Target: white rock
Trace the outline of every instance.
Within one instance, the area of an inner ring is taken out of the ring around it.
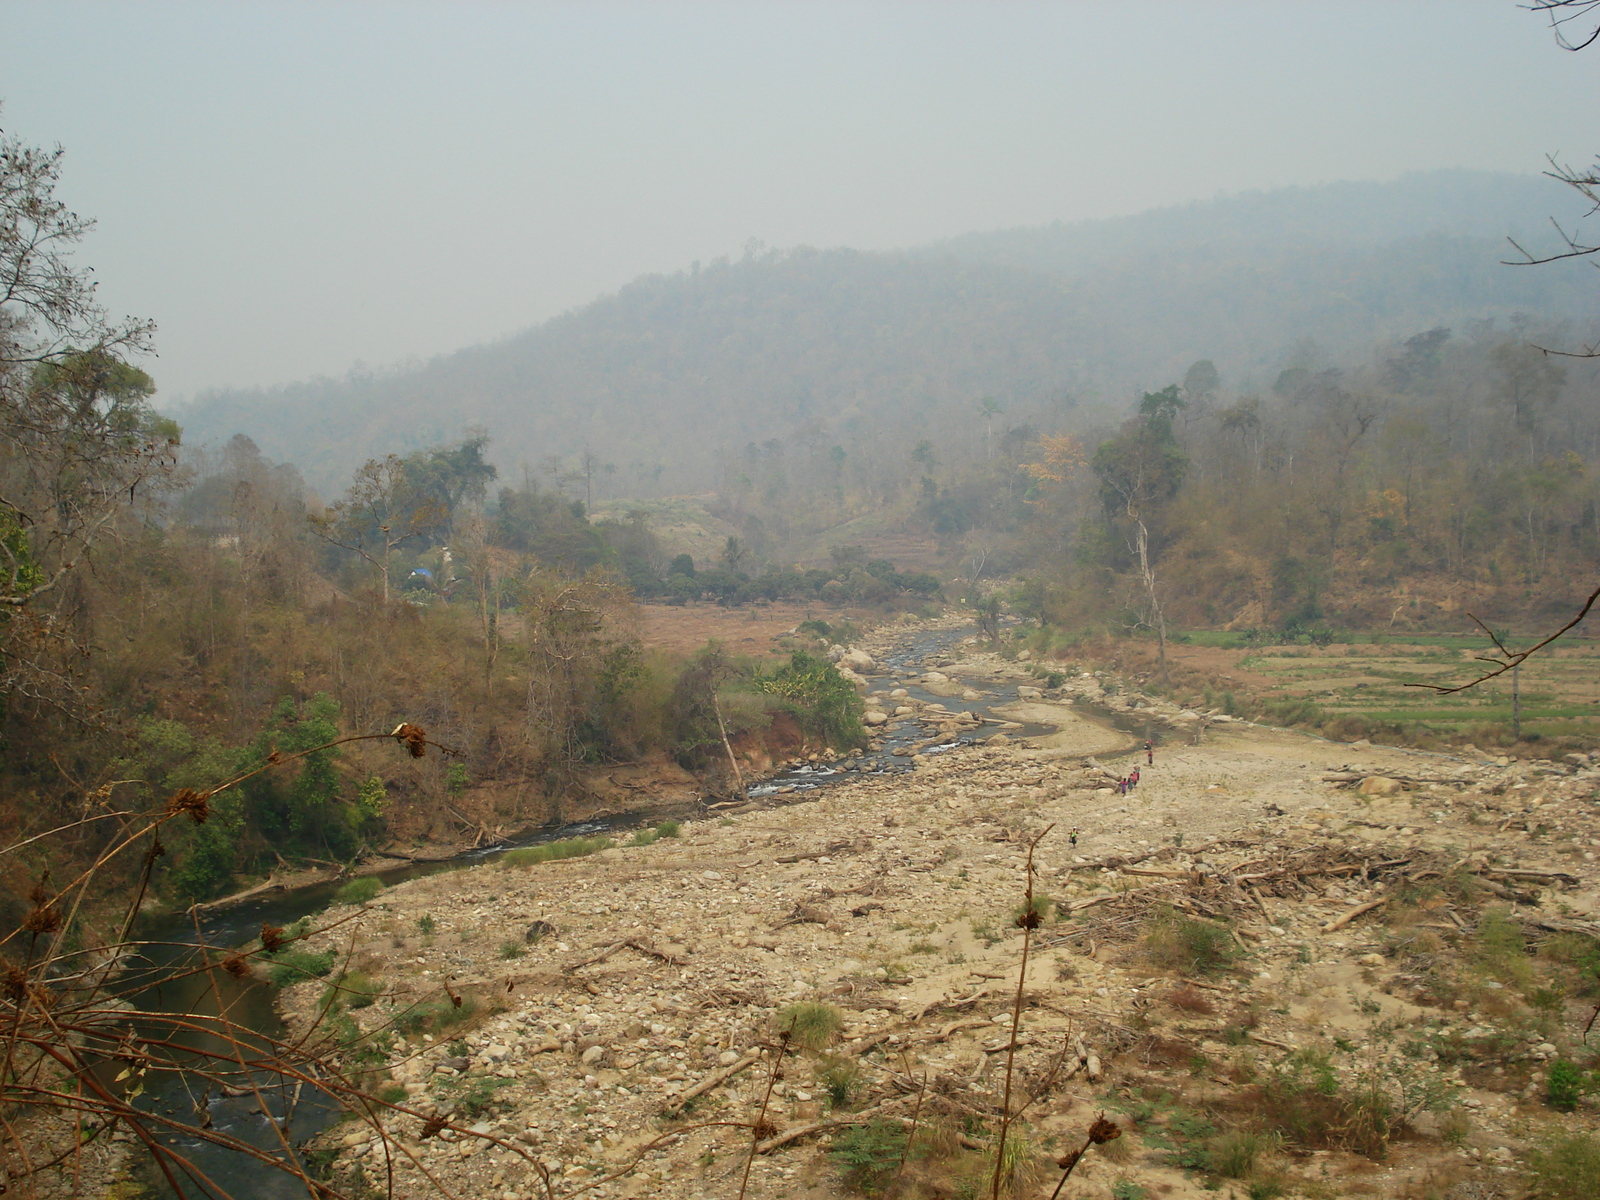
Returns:
[[[852,648],[844,653],[839,660],[841,664],[857,672],[873,671],[877,665],[874,659],[864,651],[856,648]]]

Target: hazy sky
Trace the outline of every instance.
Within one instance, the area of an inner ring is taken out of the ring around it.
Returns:
[[[432,355],[520,329],[647,274],[739,252],[744,243],[891,248],[974,230],[1119,214],[1230,192],[1454,166],[1537,172],[1550,152],[1583,162],[1600,147],[1600,51],[1560,52],[1540,19],[1509,0],[1316,0],[1054,3],[485,3],[5,3],[0,5],[0,126],[30,142],[67,148],[65,199],[101,223],[79,253],[96,271],[109,308],[158,320],[160,358],[149,365],[167,403],[213,385],[270,383]]]

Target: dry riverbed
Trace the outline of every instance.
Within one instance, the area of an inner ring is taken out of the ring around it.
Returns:
[[[1362,744],[1344,745],[1170,709],[1117,691],[1168,731],[1134,795],[1106,786],[1136,760],[1092,758],[1129,741],[1088,723],[1050,746],[996,741],[917,755],[913,773],[852,777],[807,803],[685,823],[680,835],[563,861],[451,871],[389,888],[363,909],[332,908],[306,948],[334,950],[377,999],[346,1014],[363,1031],[391,1031],[378,1071],[398,1107],[378,1122],[352,1120],[326,1135],[337,1176],[383,1186],[391,1164],[396,1196],[526,1197],[554,1195],[737,1197],[756,1118],[766,1104],[749,1197],[831,1197],[852,1194],[839,1151],[860,1142],[848,1123],[879,1117],[878,1131],[917,1130],[897,1184],[905,1195],[987,1195],[987,1145],[1001,1102],[1024,933],[1016,927],[1031,840],[1044,924],[1033,934],[1015,1055],[1012,1104],[1029,1097],[1017,1194],[1045,1196],[1100,1110],[1126,1132],[1086,1155],[1062,1195],[1202,1197],[1222,1183],[1256,1195],[1443,1197],[1476,1200],[1520,1194],[1520,1161],[1546,1132],[1597,1127],[1591,1101],[1564,1115],[1544,1103],[1550,1062],[1589,1059],[1580,1036],[1594,1004],[1566,962],[1596,927],[1597,770],[1587,764],[1471,761]],[[830,1048],[787,1055],[774,1082],[774,1019],[797,1001],[835,1005],[844,1022]],[[287,989],[282,1007],[302,1030],[316,1018],[326,980]],[[1014,666],[976,656],[959,674],[989,671],[993,689],[1028,687]],[[1107,695],[1088,677],[1022,705]]]

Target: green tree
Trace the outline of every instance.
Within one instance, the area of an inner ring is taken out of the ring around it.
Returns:
[[[435,447],[408,455],[403,462],[409,501],[419,510],[412,522],[416,530],[435,541],[443,541],[453,537],[457,513],[469,501],[483,502],[489,484],[497,478],[497,469],[482,457],[490,439],[486,434],[478,433],[458,443]]]
[[[417,488],[404,460],[390,454],[382,459],[369,459],[358,471],[344,498],[323,513],[307,517],[312,532],[330,544],[351,551],[374,568],[380,581],[382,602],[386,607],[390,597],[390,562],[395,548],[448,521],[448,511],[442,501]]]

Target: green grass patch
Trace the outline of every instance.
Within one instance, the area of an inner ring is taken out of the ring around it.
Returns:
[[[478,1119],[496,1106],[499,1090],[517,1083],[515,1079],[490,1076],[474,1076],[470,1075],[449,1080],[438,1085],[437,1090],[439,1097],[453,1106],[452,1117]]]
[[[843,1018],[839,1009],[832,1005],[820,1002],[798,1002],[787,1006],[776,1015],[776,1028],[779,1035],[788,1034],[790,1043],[802,1049],[815,1052],[823,1050],[831,1043],[843,1026]]]
[[[1146,927],[1143,944],[1146,956],[1155,965],[1190,975],[1212,974],[1230,967],[1240,953],[1229,930],[1219,923],[1186,916],[1169,907],[1155,911]]]
[[[348,881],[336,891],[333,898],[333,903],[354,905],[370,903],[384,888],[382,881],[374,876],[364,876]]]
[[[392,1027],[401,1034],[430,1033],[436,1034],[452,1029],[467,1022],[476,1014],[477,1008],[475,1001],[470,997],[463,997],[459,1006],[446,999],[419,1003],[396,1016]]]
[[[519,848],[508,852],[499,859],[501,867],[524,867],[546,862],[587,856],[609,848],[614,844],[608,837],[580,837],[572,839]]]
[[[1544,1200],[1589,1200],[1600,1195],[1600,1139],[1589,1133],[1573,1133],[1554,1138],[1532,1152],[1528,1158],[1530,1182],[1534,1185],[1536,1194]]]
[[[289,945],[269,958],[268,977],[272,984],[279,987],[291,986],[313,978],[319,978],[331,973],[336,957],[334,951],[312,952]]]
[[[346,971],[330,982],[321,999],[321,1006],[324,1010],[341,1008],[356,1009],[370,1006],[383,990],[381,985],[362,972]]]

